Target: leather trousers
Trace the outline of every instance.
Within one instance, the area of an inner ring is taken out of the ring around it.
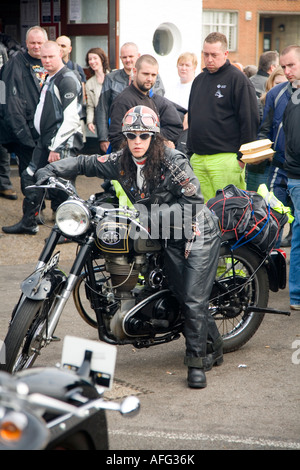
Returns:
[[[181,304],[184,310],[185,321],[184,332],[186,348],[185,364],[191,367],[203,367],[203,359],[206,355],[207,342],[211,342],[213,347],[220,344],[221,337],[215,322],[209,311],[209,298],[217,270],[221,238],[218,218],[205,206],[198,219],[199,226],[201,233],[197,237],[186,260],[184,253],[186,240],[170,240],[165,250],[165,257],[166,271],[170,288]]]

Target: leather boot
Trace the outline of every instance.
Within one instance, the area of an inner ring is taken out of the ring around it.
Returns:
[[[25,198],[23,202],[23,216],[21,220],[17,223],[11,226],[6,226],[2,227],[3,232],[9,234],[24,234],[35,235],[39,230],[36,220],[36,205],[29,201]]]
[[[28,221],[23,217],[19,222],[11,226],[6,226],[2,227],[3,232],[7,233],[8,234],[25,234],[34,235],[38,233],[39,229],[37,224],[36,223],[32,225],[27,225]]]
[[[205,372],[210,371],[213,367],[214,366],[220,366],[223,362],[224,361],[223,356],[223,340],[221,336],[213,343],[208,343],[207,346],[207,353],[205,358],[203,358],[203,365]]]
[[[188,385],[191,388],[205,388],[207,385],[204,369],[199,368],[195,367],[188,367],[188,375],[187,379]]]

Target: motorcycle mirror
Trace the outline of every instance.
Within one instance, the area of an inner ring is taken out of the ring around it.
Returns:
[[[140,408],[140,402],[138,398],[134,396],[130,396],[126,398],[125,398],[123,402],[120,405],[120,413],[128,417],[132,417],[136,416],[139,412]]]

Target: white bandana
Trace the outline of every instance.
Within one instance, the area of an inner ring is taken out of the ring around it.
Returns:
[[[132,158],[137,168],[137,185],[140,190],[142,189],[144,180],[144,176],[142,175],[141,170],[144,168],[147,157],[146,157],[142,160],[138,160],[134,157],[132,155]]]

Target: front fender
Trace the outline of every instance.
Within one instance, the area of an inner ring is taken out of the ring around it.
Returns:
[[[43,300],[50,297],[50,296],[57,287],[61,283],[66,281],[66,277],[63,272],[56,268],[48,272],[44,272],[36,271],[23,281],[21,285],[21,290],[24,295],[28,298],[32,300]]]

